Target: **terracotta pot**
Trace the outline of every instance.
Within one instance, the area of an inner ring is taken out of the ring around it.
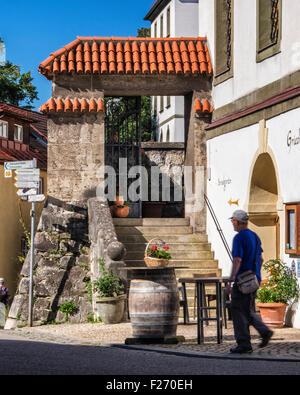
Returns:
[[[284,318],[287,305],[283,303],[258,303],[257,306],[260,310],[261,317],[263,321],[267,326],[275,328],[280,328],[284,326]]]
[[[126,217],[129,215],[130,208],[129,206],[117,207],[119,206],[114,206],[114,215],[117,217],[125,218]]]

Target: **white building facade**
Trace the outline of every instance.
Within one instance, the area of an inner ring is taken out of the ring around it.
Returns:
[[[151,37],[155,38],[166,37],[197,37],[199,28],[198,23],[198,0],[158,0],[153,5],[144,19],[151,21]],[[185,137],[184,130],[184,97],[178,96],[152,97],[153,111],[157,123],[156,140],[163,142],[184,142]]]
[[[300,185],[298,181],[300,175],[300,44],[297,26],[300,9],[299,1],[274,0],[269,2],[254,0],[247,2],[199,0],[199,34],[207,37],[214,70],[214,77],[212,94],[214,110],[212,123],[207,130],[207,164],[209,177],[207,181],[207,193],[230,247],[234,234],[231,223],[228,219],[235,209],[243,209],[250,214],[250,228],[258,233],[262,241],[265,261],[269,259],[282,259],[300,277]],[[208,235],[225,276],[230,273],[231,264],[209,212],[207,218]],[[300,328],[300,303],[294,303],[289,309],[286,320],[289,325]],[[223,20],[223,31],[217,21]],[[220,45],[227,49],[222,52]]]
[[[235,209],[243,209],[250,214],[249,227],[261,237],[265,259],[282,259],[295,273],[300,281],[300,74],[300,45],[298,23],[300,12],[300,2],[296,0],[252,0],[248,1],[226,0],[201,0],[193,2],[176,0],[156,2],[152,8],[151,31],[153,37],[160,32],[160,19],[170,7],[170,36],[197,36],[206,37],[213,66],[212,104],[214,108],[212,122],[207,128],[207,194],[230,248],[235,234],[229,219]],[[224,275],[230,275],[231,263],[209,211],[207,215],[207,227],[208,237]],[[158,114],[159,126],[170,126],[170,141],[178,141],[177,127],[181,131],[174,114],[183,115],[183,103],[176,99],[169,109]],[[296,302],[288,310],[285,323],[300,329],[300,302]],[[168,120],[173,116],[174,125]],[[156,4],[158,12],[154,12]]]

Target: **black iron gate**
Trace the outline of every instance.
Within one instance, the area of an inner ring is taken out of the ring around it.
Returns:
[[[130,217],[142,217],[142,201],[132,202],[128,193],[129,186],[140,177],[132,178],[128,178],[129,170],[134,166],[141,165],[142,161],[141,144],[141,97],[105,97],[105,104],[106,111],[105,122],[105,164],[113,167],[115,171],[120,194],[127,195],[128,203],[130,207]],[[125,158],[127,162],[127,169],[123,166]],[[124,185],[126,185],[127,193],[124,190]],[[120,168],[120,159],[123,160]],[[127,177],[126,182],[123,182],[125,177]]]

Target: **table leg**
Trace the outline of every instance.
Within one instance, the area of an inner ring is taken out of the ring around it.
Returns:
[[[182,286],[182,291],[183,295],[182,295],[184,302],[183,306],[184,318],[184,325],[186,325],[189,321],[188,304],[186,290],[186,285],[183,281]]]
[[[217,328],[217,335],[218,343],[219,345],[222,341],[222,319],[221,314],[222,304],[221,306],[222,301],[221,288],[221,283],[216,283],[216,302]]]
[[[203,318],[204,320],[204,316],[203,312],[206,311],[202,309],[205,307],[203,298],[204,294],[204,284],[202,283],[197,283],[198,299],[197,297],[199,304],[198,316],[199,334],[199,339],[198,344],[203,344],[204,342],[204,323]]]

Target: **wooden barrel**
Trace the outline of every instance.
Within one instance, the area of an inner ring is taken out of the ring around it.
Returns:
[[[179,314],[179,292],[174,270],[173,268],[158,268],[152,269],[148,268],[144,271],[139,270],[134,273],[130,284],[129,297],[129,313],[132,326],[133,337],[141,339],[155,339],[159,338],[164,339],[172,337],[176,337],[176,333]]]

